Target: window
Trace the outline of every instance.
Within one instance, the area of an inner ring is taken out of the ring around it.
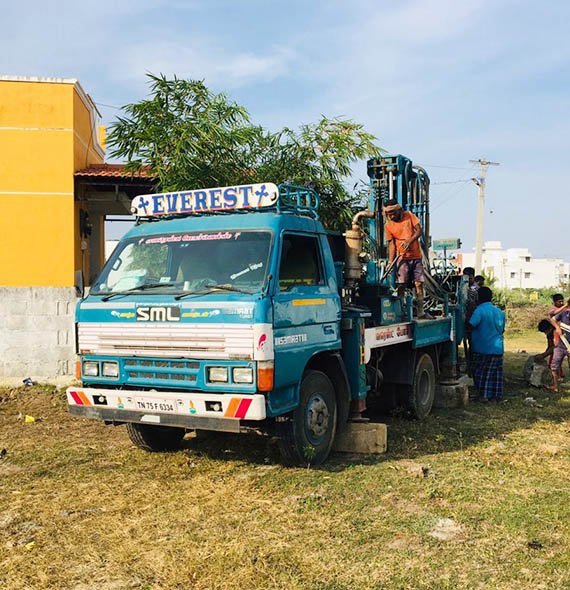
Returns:
[[[529,272],[525,272],[524,274],[524,278],[526,279],[530,279],[531,275],[531,273]]]
[[[510,278],[513,279],[516,277],[516,273],[515,272],[511,272],[510,274]]]
[[[286,290],[296,285],[311,286],[317,285],[321,283],[321,277],[319,247],[317,239],[313,237],[289,234],[285,234],[283,238],[280,267],[279,272],[279,285],[281,290]]]
[[[525,262],[529,262],[531,261],[531,257],[530,256],[526,256],[525,258]]]
[[[133,289],[147,283],[158,283],[161,277],[167,274],[168,247],[163,244],[148,245],[144,244],[140,245],[132,241],[121,248],[117,247],[105,269],[104,280],[98,279],[92,289],[92,293],[109,292]]]
[[[156,288],[153,292],[176,293],[215,290],[216,285],[252,293],[261,290],[265,279],[271,242],[271,232],[251,230],[239,231],[229,230],[206,232],[193,232],[170,234],[156,234],[141,236],[119,244],[103,270],[100,277],[91,290],[94,295],[129,290],[148,289],[151,285]]]

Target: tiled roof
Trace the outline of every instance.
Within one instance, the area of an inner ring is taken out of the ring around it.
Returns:
[[[75,177],[83,178],[98,177],[114,178],[121,179],[142,178],[146,178],[150,180],[157,177],[150,172],[150,168],[147,166],[143,166],[139,172],[132,173],[127,171],[124,164],[95,164],[83,169],[75,172]]]

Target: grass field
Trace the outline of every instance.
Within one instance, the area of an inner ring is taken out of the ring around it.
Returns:
[[[0,449],[7,449],[0,461],[0,589],[92,589],[234,588],[389,589],[492,588],[517,589],[570,588],[570,387],[563,387],[559,397],[525,387],[519,373],[527,354],[515,351],[541,352],[544,342],[533,334],[521,334],[509,340],[506,363],[508,401],[499,405],[472,404],[466,409],[437,411],[424,423],[389,417],[389,453],[378,457],[334,456],[323,468],[282,468],[272,440],[255,435],[190,437],[179,453],[150,455],[131,446],[123,427],[114,428],[68,416],[63,393],[48,387],[0,390]],[[42,419],[31,424],[17,418],[20,413]],[[531,405],[522,401],[530,395],[537,401]]]

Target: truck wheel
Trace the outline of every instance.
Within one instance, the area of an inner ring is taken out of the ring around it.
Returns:
[[[434,402],[435,394],[435,371],[432,359],[429,355],[424,353],[418,359],[415,367],[413,384],[407,387],[407,405],[413,416],[418,419],[425,419],[430,413]]]
[[[284,462],[293,465],[318,465],[325,461],[331,450],[336,430],[337,418],[337,406],[334,388],[328,376],[320,371],[310,370],[305,373],[300,389],[300,403],[296,410],[284,417],[284,421],[277,422],[277,433],[279,437],[279,445]]]
[[[127,423],[127,432],[130,439],[136,446],[147,451],[156,452],[162,452],[173,451],[178,449],[185,434],[185,430],[180,428],[134,423]]]

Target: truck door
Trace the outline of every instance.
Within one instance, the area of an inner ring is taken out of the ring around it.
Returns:
[[[329,250],[323,251],[323,245],[318,235],[288,232],[284,232],[282,236],[277,288],[274,300],[275,387],[276,391],[275,401],[293,407],[297,402],[295,395],[306,364],[314,353],[340,348],[340,301],[334,276],[334,264]]]

